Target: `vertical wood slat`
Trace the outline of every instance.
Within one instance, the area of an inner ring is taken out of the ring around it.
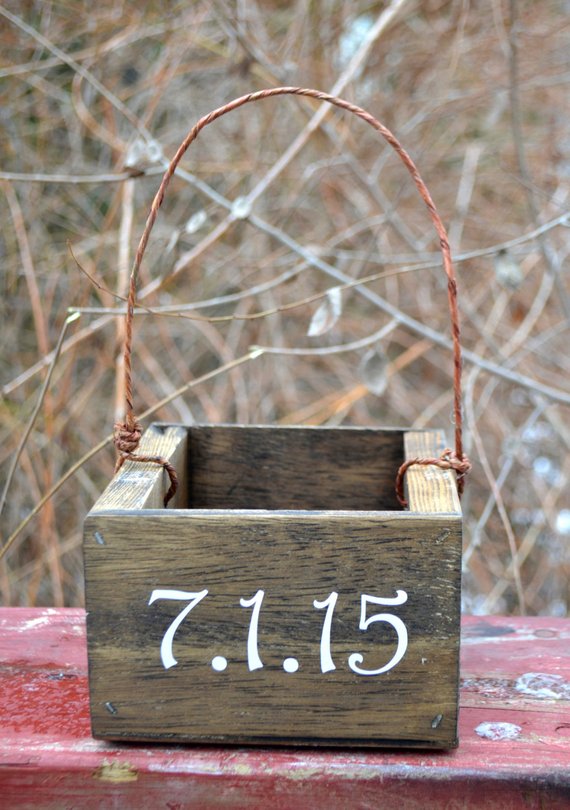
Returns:
[[[461,508],[458,496],[454,472],[450,470],[444,470],[434,465],[414,465],[408,469],[405,478],[405,484],[410,512],[423,512],[428,514],[451,513],[461,514]],[[445,448],[445,438],[442,431],[404,431],[404,452],[406,461],[413,458],[437,458]]]
[[[168,477],[163,468],[156,464],[126,461],[118,474],[112,480],[92,509],[91,513],[120,509],[133,510],[158,509],[163,507],[163,498],[169,487]],[[171,462],[177,471],[179,479],[179,486],[175,497],[168,507],[175,508],[184,508],[187,502],[187,453],[188,429],[182,426],[153,424],[144,432],[137,452],[143,455],[161,456]]]

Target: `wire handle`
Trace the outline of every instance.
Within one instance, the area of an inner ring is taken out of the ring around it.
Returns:
[[[364,109],[343,99],[314,89],[294,87],[278,87],[258,91],[239,97],[203,116],[192,128],[182,142],[164,174],[152,204],[136,253],[130,277],[125,326],[124,362],[125,410],[124,422],[115,425],[115,444],[118,454],[116,472],[126,460],[157,463],[164,467],[170,478],[170,487],[164,499],[165,506],[175,493],[177,485],[176,473],[166,459],[139,455],[137,451],[142,429],[135,416],[132,382],[132,339],[138,275],[151,232],[170,181],[187,149],[205,127],[224,115],[248,103],[276,96],[293,95],[309,97],[326,102],[356,115],[376,130],[395,151],[407,169],[428,210],[439,239],[447,285],[453,347],[455,448],[438,459],[409,459],[399,470],[397,480],[397,494],[401,504],[406,506],[403,494],[403,477],[410,464],[434,464],[459,471],[458,484],[459,495],[463,490],[465,474],[471,466],[463,451],[462,433],[461,380],[462,361],[456,279],[447,232],[425,183],[412,159],[391,131]]]

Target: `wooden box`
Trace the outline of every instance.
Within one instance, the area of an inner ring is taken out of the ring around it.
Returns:
[[[400,509],[393,491],[397,469],[407,457],[438,456],[445,445],[441,432],[392,429],[152,425],[143,438],[139,452],[169,457],[182,479],[173,508],[161,508],[167,477],[157,465],[127,462],[86,518],[84,542],[90,689],[93,735],[104,739],[178,742],[344,746],[414,746],[448,748],[457,745],[458,669],[460,622],[461,513],[453,473],[431,466],[413,466],[406,475],[410,511]]]

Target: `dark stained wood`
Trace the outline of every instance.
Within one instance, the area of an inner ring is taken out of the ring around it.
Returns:
[[[393,486],[397,470],[403,459],[403,431],[359,428],[212,426],[194,426],[189,430],[189,504],[192,508],[227,509],[338,509],[366,510],[399,509]]]
[[[121,502],[118,479],[95,506],[85,523],[85,566],[93,729],[96,736],[112,739],[323,745],[392,745],[450,747],[456,744],[461,548],[461,515],[451,474],[435,467],[411,469],[408,487],[413,512],[379,508],[379,504],[394,504],[394,477],[406,448],[411,455],[438,455],[444,438],[437,431],[248,427],[162,426],[154,428],[152,443],[161,442],[162,454],[176,453],[178,462],[188,459],[187,508],[152,510],[165,489],[163,471],[149,464],[136,483],[138,494]],[[164,634],[192,597],[161,594],[149,605],[154,590],[197,592],[209,592],[192,608],[175,633],[169,669],[160,647]],[[402,590],[406,599],[392,606],[367,600],[365,619],[381,613],[397,619],[381,619],[360,630],[362,595],[391,600]],[[247,645],[255,605],[239,606],[259,593],[258,669]],[[397,632],[409,638],[403,657],[391,670],[374,675],[359,674],[355,668],[380,669],[393,659],[397,648]],[[326,616],[331,617],[330,672],[320,645]],[[217,672],[212,661],[222,655],[228,667]],[[286,672],[285,659],[296,659],[298,671]],[[336,605],[313,606],[338,593]],[[354,667],[347,664],[355,652],[364,656]],[[117,477],[134,475],[129,467]]]
[[[153,424],[144,433],[140,446],[140,454],[165,456],[176,466],[180,481],[179,489],[171,508],[276,509],[304,509],[399,510],[394,491],[395,474],[403,459],[418,456],[438,455],[446,445],[442,431],[405,431],[398,429],[269,427],[265,426],[192,426]],[[159,508],[168,486],[167,476],[158,465],[126,462],[119,475],[114,478],[92,511]],[[415,466],[408,471],[406,482],[412,512],[460,512],[454,474],[435,467]]]
[[[461,532],[459,519],[366,513],[273,513],[171,510],[144,515],[99,515],[86,522],[86,537],[104,537],[105,545],[92,541],[85,546],[94,734],[111,738],[194,740],[202,741],[389,744],[403,741],[447,747],[455,745],[456,729]],[[402,589],[409,595],[406,604],[395,607],[370,605],[366,614],[389,613],[398,616],[408,628],[409,645],[403,660],[384,675],[364,676],[353,673],[346,664],[351,653],[362,652],[367,670],[385,666],[396,651],[396,632],[384,623],[359,631],[361,594],[392,598]],[[161,637],[189,600],[147,602],[155,588],[198,592],[208,588],[209,594],[191,611],[175,637],[173,653],[179,664],[165,671],[160,658]],[[249,599],[261,588],[265,593],[259,617],[259,654],[264,665],[259,671],[248,672],[246,648],[252,609],[240,608],[240,598]],[[333,590],[339,594],[332,622],[331,651],[337,670],[322,674],[320,666],[320,640],[326,611],[313,608],[313,600],[325,600]],[[228,659],[227,671],[215,673],[210,664],[218,654]],[[290,656],[300,661],[298,672],[284,673],[283,661]]]

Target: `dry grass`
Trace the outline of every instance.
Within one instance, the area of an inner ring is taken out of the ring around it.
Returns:
[[[465,611],[566,614],[569,600],[570,452],[568,329],[570,315],[568,274],[570,146],[565,109],[569,78],[567,2],[454,1],[318,3],[195,2],[138,4],[103,1],[94,3],[8,2],[0,22],[2,323],[0,460],[3,484],[21,447],[1,517],[3,543],[65,473],[108,434],[121,403],[120,351],[122,325],[114,298],[81,275],[65,244],[70,239],[79,262],[104,288],[124,294],[134,249],[161,173],[161,154],[169,157],[192,124],[206,111],[250,90],[285,83],[339,91],[373,113],[397,134],[417,161],[449,229],[458,269],[466,362],[465,393],[468,450],[475,465],[465,496]],[[342,293],[342,315],[322,336],[306,336],[317,302],[254,320],[215,323],[154,315],[137,316],[134,360],[137,409],[139,414],[192,379],[247,352],[250,346],[331,349],[320,355],[266,354],[196,387],[154,414],[164,420],[444,426],[451,435],[451,354],[428,330],[449,335],[444,279],[430,222],[407,175],[386,146],[362,122],[332,110],[313,132],[306,127],[318,106],[306,100],[283,98],[241,109],[213,125],[193,145],[169,191],[143,267],[140,299],[149,307],[192,305],[199,315],[247,315],[301,300],[338,284],[339,274],[352,279],[390,271],[390,276]],[[113,470],[109,447],[82,464],[18,535],[0,566],[0,599],[6,604],[82,604],[81,522]],[[400,6],[396,22],[381,33],[367,53],[362,40],[384,9]],[[258,189],[250,220],[227,218],[234,201]],[[303,145],[273,180],[270,171],[303,131]],[[349,353],[333,348],[372,335],[385,326],[385,336]],[[386,392],[375,396],[363,383],[382,385],[383,356],[389,361]],[[44,386],[45,394],[25,442],[26,429]],[[146,172],[125,180],[128,160]],[[375,348],[375,362],[364,370],[360,359]],[[82,310],[79,320],[66,324],[69,308]],[[58,363],[50,362],[65,324]],[[413,317],[420,325],[403,325],[398,313]],[[392,326],[383,302],[398,310]],[[361,49],[361,67],[350,61]]]

